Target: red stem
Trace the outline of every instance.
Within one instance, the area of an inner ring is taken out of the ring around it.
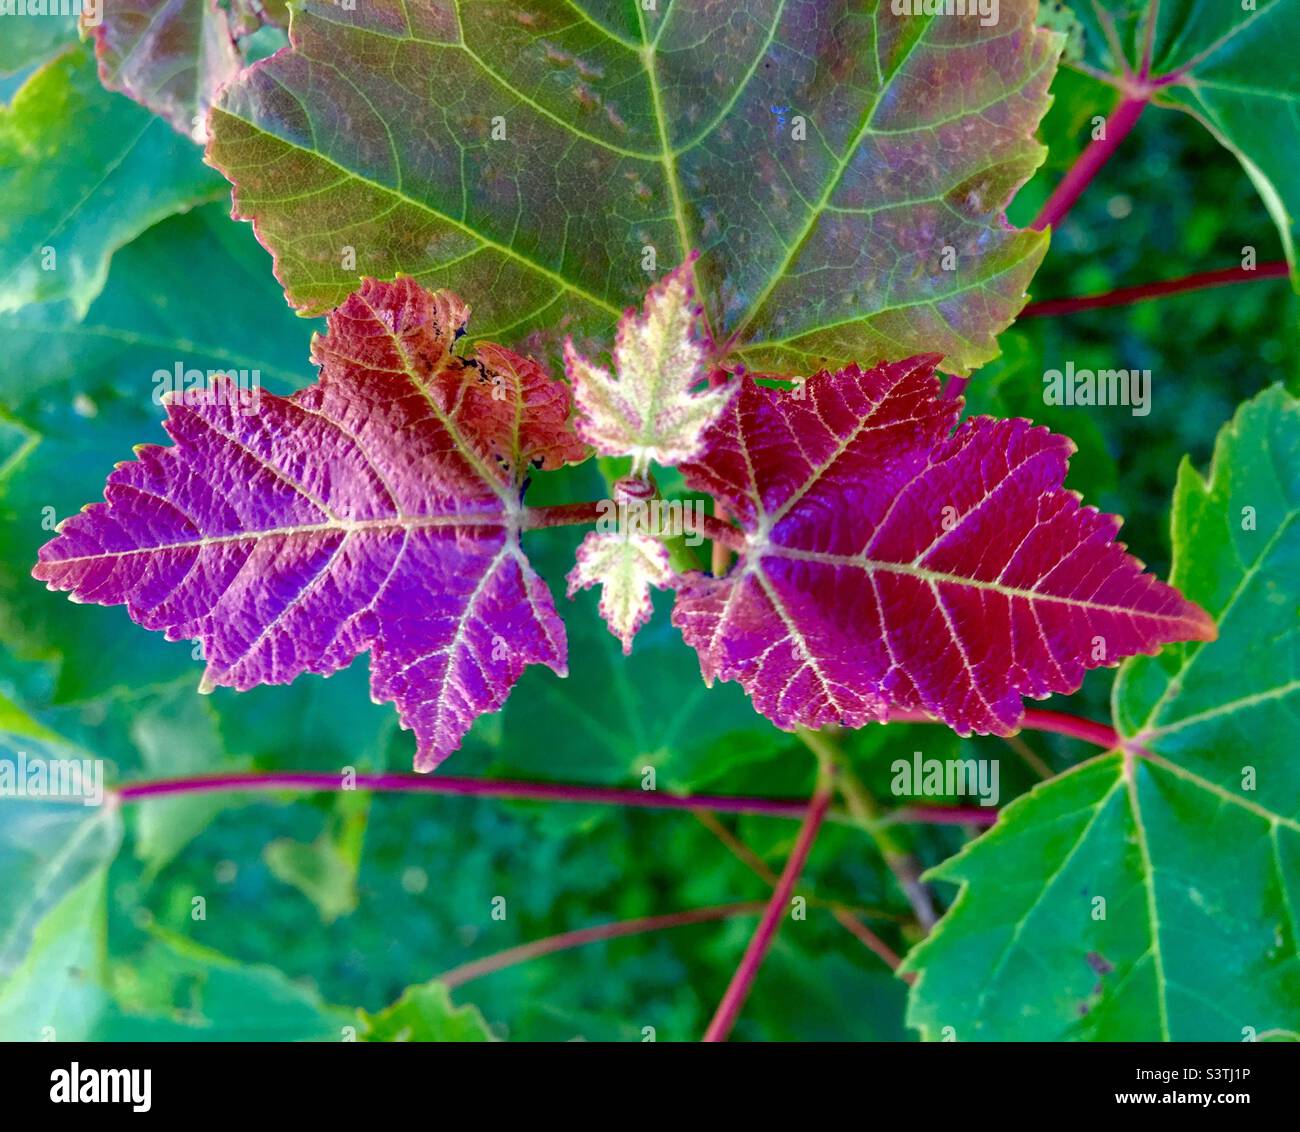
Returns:
[[[1107,725],[1062,712],[1037,709],[1026,709],[1020,727],[1066,735],[1108,749],[1118,748],[1122,742],[1117,732]],[[900,710],[890,711],[889,722],[934,723],[942,722],[921,711]]]
[[[761,911],[765,905],[760,901],[714,906],[605,924],[558,934],[520,945],[456,967],[437,977],[436,981],[453,988],[537,957],[603,940],[720,920]]]
[[[1020,318],[1045,317],[1068,314],[1084,310],[1127,305],[1158,297],[1201,289],[1248,282],[1257,279],[1284,277],[1289,274],[1289,265],[1282,260],[1258,264],[1254,271],[1238,267],[1221,269],[1193,274],[1185,277],[1122,288],[1101,294],[1043,301],[1029,304],[1020,313]]]
[[[1090,143],[1071,168],[1043,207],[1031,227],[1036,230],[1057,227],[1085,189],[1137,122],[1149,102],[1148,94],[1144,92],[1137,95],[1125,94],[1116,109],[1106,120],[1103,137]]]
[[[708,809],[716,811],[793,818],[805,814],[806,801],[714,795],[684,795],[671,792],[564,784],[536,783],[448,776],[387,773],[363,773],[355,775],[355,788],[386,792],[405,792],[618,805],[628,807],[654,809]],[[294,790],[312,792],[343,791],[342,775],[337,772],[251,772],[221,775],[166,779],[123,785],[115,793],[124,803],[136,802],[146,798],[189,793]]]
[[[704,1035],[704,1042],[721,1042],[727,1038],[742,1007],[788,908],[793,890],[828,810],[832,793],[829,781],[821,781],[812,798],[793,850],[768,903],[763,916]]]

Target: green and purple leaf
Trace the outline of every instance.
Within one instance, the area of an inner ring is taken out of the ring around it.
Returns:
[[[369,0],[350,12],[327,0],[306,0],[294,10],[290,49],[244,70],[213,107],[208,158],[233,181],[236,216],[254,221],[292,304],[309,313],[329,309],[355,288],[358,272],[380,277],[409,272],[430,288],[448,286],[475,297],[478,333],[512,344],[535,332],[605,337],[658,271],[700,249],[694,277],[718,363],[787,372],[934,350],[961,373],[995,355],[995,337],[1018,313],[1048,238],[1008,227],[1003,211],[1045,152],[1032,138],[1046,104],[1061,38],[1035,27],[1035,0],[1002,0],[996,27],[974,19],[894,15],[889,0],[769,0],[743,5],[681,0],[654,6],[544,0]]]
[[[933,355],[877,367],[818,374],[789,392],[758,386],[749,376],[709,437],[706,458],[684,467],[688,485],[722,500],[747,534],[748,547],[727,576],[691,578],[679,591],[673,619],[699,653],[705,679],[739,680],[762,713],[783,728],[884,721],[891,707],[925,711],[962,733],[1014,733],[1023,715],[1023,698],[1075,691],[1087,670],[1175,641],[1214,639],[1214,624],[1201,609],[1149,574],[1114,541],[1121,521],[1087,506],[1062,486],[1073,444],[1025,420],[969,419],[953,432],[961,403],[940,397]]]
[[[587,450],[570,430],[568,390],[529,359],[486,345],[468,362],[451,352],[469,312],[455,296],[430,294],[404,277],[391,285],[370,280],[330,317],[328,333],[312,342],[320,381],[287,399],[265,393],[252,398],[222,378],[200,396],[169,400],[166,427],[174,446],[145,446],[108,476],[106,500],[65,521],[41,553],[35,576],[79,601],[126,605],[133,619],[174,639],[199,639],[207,662],[204,684],[236,687],[287,683],[303,672],[334,673],[367,649],[372,653],[372,692],[376,701],[393,701],[419,743],[416,766],[428,770],[454,749],[477,715],[498,709],[528,663],[566,671],[565,633],[545,583],[533,572],[519,545],[523,487],[528,471],[583,459]]]

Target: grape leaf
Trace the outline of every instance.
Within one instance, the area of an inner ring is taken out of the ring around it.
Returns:
[[[361,1012],[362,1036],[365,1041],[431,1041],[486,1042],[495,1040],[480,1012],[473,1006],[454,1007],[449,992],[444,985],[434,982],[407,988],[398,1000],[377,1013]]]
[[[689,485],[721,498],[747,534],[747,547],[727,577],[689,577],[679,591],[673,619],[699,653],[705,679],[739,680],[760,712],[785,729],[838,722],[853,727],[885,719],[890,707],[924,710],[962,733],[1014,733],[1023,714],[1022,697],[1076,691],[1086,670],[1174,640],[1213,638],[1215,628],[1204,612],[1152,577],[1114,541],[1120,520],[1080,505],[1078,496],[1061,488],[1072,444],[1022,419],[970,418],[952,433],[961,402],[939,398],[933,355],[877,367],[819,374],[788,392],[760,386],[745,376],[739,395],[706,440],[707,457],[682,467]]]
[[[666,548],[658,539],[629,531],[617,533],[594,531],[588,534],[578,548],[575,566],[567,577],[571,599],[579,590],[601,585],[600,613],[612,633],[621,641],[624,654],[630,654],[634,635],[649,619],[653,611],[650,587],[667,588],[673,577]]]
[[[145,110],[100,87],[90,47],[79,44],[68,48],[34,73],[14,97],[11,107],[0,107],[0,313],[28,303],[70,298],[79,318],[104,285],[112,253],[164,217],[221,196],[221,180],[203,166],[196,151]]]
[[[239,41],[259,28],[268,16],[255,0],[139,0],[111,0],[94,30],[101,82],[110,90],[120,91],[161,116],[178,131],[198,142],[207,141],[207,112],[219,89],[236,75],[246,62]]]
[[[1125,748],[1089,761],[1010,805],[992,830],[929,875],[964,887],[937,932],[908,958],[907,968],[918,972],[908,1020],[931,1039],[951,1025],[958,1039],[1240,1041],[1244,1037],[1300,1037],[1300,768],[1291,754],[1300,702],[1300,630],[1293,593],[1300,553],[1300,402],[1276,386],[1243,405],[1219,436],[1208,481],[1184,461],[1173,498],[1174,582],[1213,614],[1220,631],[1214,644],[1176,645],[1155,658],[1133,657],[1122,666],[1114,690],[1115,722]]]
[[[580,436],[605,456],[632,456],[630,475],[644,478],[651,462],[672,467],[698,455],[704,430],[716,419],[734,390],[730,387],[692,392],[705,376],[705,347],[695,332],[700,307],[695,303],[688,262],[649,290],[641,317],[629,310],[620,321],[613,357],[617,377],[581,356],[569,340],[565,345],[565,363],[579,415],[575,426]]]
[[[1119,71],[1125,59],[1132,70],[1140,70],[1150,18],[1155,15],[1151,56],[1151,75],[1160,85],[1155,102],[1191,113],[1238,159],[1258,191],[1280,234],[1294,277],[1298,269],[1295,243],[1300,223],[1300,133],[1297,129],[1296,102],[1300,95],[1300,73],[1293,67],[1278,64],[1278,45],[1300,39],[1300,0],[1258,0],[1207,4],[1195,0],[1073,0],[1077,15],[1087,32],[1087,60],[1095,66]]]
[[[695,272],[718,357],[755,368],[810,370],[827,363],[937,349],[961,372],[995,354],[994,337],[1018,312],[1047,236],[1007,228],[1002,211],[1044,154],[1031,136],[1044,110],[1061,38],[1036,28],[1034,0],[1003,0],[996,27],[974,19],[894,15],[889,0],[769,0],[743,5],[681,0],[655,6],[551,0],[372,0],[350,12],[327,0],[307,0],[292,13],[291,50],[251,67],[229,86],[212,111],[208,157],[234,183],[236,215],[254,221],[292,304],[311,313],[328,309],[354,288],[357,271],[386,277],[400,271],[475,296],[479,333],[508,342],[564,321],[573,334],[606,335],[625,306],[639,301],[655,262],[680,263],[693,247],[703,250]]]
[[[417,768],[430,769],[456,746],[476,716],[499,707],[527,663],[541,663],[565,674],[565,634],[544,582],[532,571],[519,545],[522,488],[528,470],[583,458],[586,449],[568,429],[568,390],[531,361],[490,346],[468,363],[450,352],[468,312],[456,296],[428,293],[406,277],[390,285],[370,280],[329,318],[329,333],[313,340],[313,357],[321,367],[319,383],[287,399],[263,393],[254,405],[223,377],[198,398],[169,396],[167,425],[174,447],[145,446],[109,476],[105,499],[60,524],[58,537],[43,547],[34,576],[80,601],[126,605],[135,620],[174,639],[203,641],[207,687],[287,683],[303,672],[333,673],[366,649],[372,652],[372,692],[377,701],[393,700],[418,741]]]

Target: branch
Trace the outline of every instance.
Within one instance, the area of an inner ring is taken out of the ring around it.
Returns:
[[[790,903],[791,895],[828,810],[832,794],[831,777],[824,765],[795,845],[768,903],[762,918],[704,1035],[704,1042],[721,1042],[727,1038],[747,997]]]
[[[1149,102],[1149,92],[1144,89],[1124,95],[1115,111],[1105,120],[1103,137],[1091,142],[1074,164],[1048,200],[1031,226],[1035,230],[1057,227],[1086,188],[1135,125]]]
[[[721,905],[609,923],[541,938],[458,966],[438,976],[435,980],[452,989],[474,980],[535,958],[599,941],[758,913],[764,906],[762,901]]]
[[[114,793],[124,804],[167,795],[221,792],[257,792],[291,790],[310,792],[341,791],[354,788],[383,792],[403,792],[601,804],[650,809],[709,809],[714,811],[791,818],[803,816],[807,803],[801,800],[713,795],[687,795],[664,791],[651,791],[557,783],[540,783],[447,776],[389,773],[357,773],[346,786],[340,772],[252,772],[155,780],[120,786]]]
[[[1289,274],[1289,265],[1283,261],[1271,261],[1259,265],[1253,270],[1237,267],[1198,273],[1175,279],[1127,287],[1096,295],[1042,301],[1028,304],[1021,312],[1019,318],[1046,317],[1069,314],[1084,310],[1128,305],[1146,300],[1189,291],[1247,282],[1257,279],[1284,277]]]

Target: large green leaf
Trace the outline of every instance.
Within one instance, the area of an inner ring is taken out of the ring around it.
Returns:
[[[719,352],[755,367],[815,368],[824,362],[941,351],[958,371],[994,355],[994,335],[1013,319],[1047,243],[1041,234],[1011,230],[1001,218],[1008,201],[1043,158],[1031,136],[1044,109],[1061,38],[1034,28],[1034,0],[1003,0],[996,27],[974,19],[894,15],[888,0],[768,0],[739,6],[703,0],[583,0],[375,0],[345,12],[329,0],[308,0],[292,11],[291,50],[246,71],[213,110],[209,158],[233,180],[238,213],[255,221],[293,305],[318,313],[356,287],[357,275],[413,274],[428,286],[452,286],[475,307],[474,334],[510,342],[540,328],[603,334],[656,276],[698,248],[697,276]]]
[[[221,180],[203,167],[192,146],[144,109],[100,87],[94,56],[88,44],[72,45],[34,73],[7,107],[0,106],[0,311],[11,311],[27,303],[67,298],[78,315],[84,314],[107,279],[109,259],[117,249],[166,216],[221,196]]]
[[[1176,76],[1160,90],[1157,102],[1191,112],[1237,157],[1259,192],[1280,232],[1293,273],[1297,270],[1296,237],[1300,229],[1300,69],[1283,62],[1282,46],[1300,39],[1300,0],[1098,0],[1071,0],[1087,33],[1087,59],[1097,66],[1118,70],[1122,62],[1114,57],[1120,50],[1135,71],[1143,59],[1151,15],[1157,15],[1152,38],[1151,75],[1160,78]],[[1112,44],[1100,12],[1109,17],[1114,33]]]
[[[1300,402],[1275,386],[1244,405],[1220,435],[1208,481],[1183,462],[1174,498],[1174,583],[1216,618],[1220,640],[1126,660],[1115,687],[1115,720],[1124,748],[1078,767],[1009,806],[995,828],[930,875],[965,885],[939,930],[909,957],[908,966],[919,973],[908,1016],[927,1038],[990,1039],[1116,1039],[1231,1040],[1300,1033],[1300,770],[1292,752],[1300,708],[1300,622],[1293,585],[1300,568]]]

